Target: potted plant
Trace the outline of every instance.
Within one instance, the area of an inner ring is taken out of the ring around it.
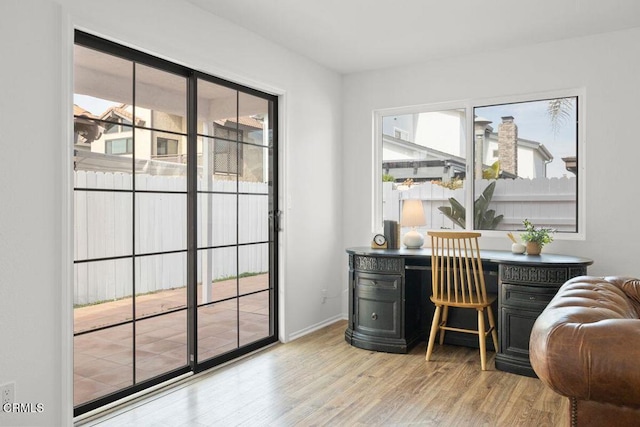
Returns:
[[[521,234],[521,238],[526,244],[526,250],[528,255],[539,255],[543,247],[543,246],[553,241],[553,233],[556,231],[552,228],[536,227],[526,218],[523,222],[525,228],[525,232]]]

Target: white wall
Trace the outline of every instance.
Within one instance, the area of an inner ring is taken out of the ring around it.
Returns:
[[[39,414],[17,415],[5,413],[0,408],[0,425],[44,424],[60,424],[64,411],[61,405],[65,379],[61,377],[64,338],[62,328],[61,253],[64,249],[61,234],[62,200],[59,143],[62,133],[60,106],[61,101],[62,61],[60,48],[61,20],[59,8],[49,1],[26,1],[22,2],[0,2],[0,53],[3,65],[0,69],[0,146],[4,155],[0,166],[0,334],[0,383],[15,380],[15,399],[21,403],[42,403],[45,412]],[[32,174],[25,173],[26,168],[40,172]]]
[[[584,256],[596,260],[588,273],[596,275],[632,275],[640,278],[639,252],[635,242],[640,234],[640,222],[637,218],[640,207],[640,192],[637,187],[638,165],[640,154],[637,125],[640,114],[640,29],[609,34],[436,61],[413,66],[352,74],[344,78],[344,182],[344,246],[367,245],[371,238],[372,170],[372,111],[376,109],[461,100],[543,92],[561,89],[585,87],[586,93],[586,156],[579,161],[586,166],[586,241],[557,240],[544,251]],[[505,238],[483,238],[482,245],[487,248],[507,249],[511,243]],[[346,272],[342,278],[346,290]],[[478,64],[493,64],[489,68]]]
[[[71,306],[62,305],[68,299],[70,259],[67,244],[70,173],[67,146],[62,137],[70,131],[71,115],[64,110],[70,99],[71,25],[191,67],[273,93],[282,94],[280,135],[283,188],[284,231],[282,238],[281,339],[288,340],[342,314],[342,274],[344,270],[342,228],[341,76],[182,1],[169,0],[145,1],[114,0],[108,4],[78,0],[23,0],[0,3],[0,44],[4,67],[0,67],[0,140],[4,159],[0,168],[0,324],[3,339],[0,348],[0,382],[16,381],[16,401],[44,404],[45,412],[19,415],[0,414],[0,425],[66,425],[71,421],[71,368],[69,355]],[[321,305],[321,291],[325,287],[329,300]],[[26,168],[39,173],[24,173]]]

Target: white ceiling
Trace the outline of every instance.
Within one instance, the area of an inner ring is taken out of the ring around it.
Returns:
[[[634,0],[393,0],[186,0],[194,5],[256,33],[263,37],[341,73],[348,73],[390,67],[479,52],[576,37],[631,28],[640,26],[640,1]]]

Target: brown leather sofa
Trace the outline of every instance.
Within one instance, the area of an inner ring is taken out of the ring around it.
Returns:
[[[534,324],[530,339],[530,361],[535,372],[544,383],[556,392],[570,399],[570,426],[640,426],[640,279],[617,277],[602,278],[582,276],[570,280],[564,284]]]

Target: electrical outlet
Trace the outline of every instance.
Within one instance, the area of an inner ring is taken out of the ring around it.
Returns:
[[[321,294],[322,292],[322,298],[321,302],[322,304],[326,303],[327,297],[327,291],[326,289],[322,289]]]
[[[11,382],[0,385],[0,394],[1,404],[4,405],[8,403],[13,404],[15,400],[15,382]]]

